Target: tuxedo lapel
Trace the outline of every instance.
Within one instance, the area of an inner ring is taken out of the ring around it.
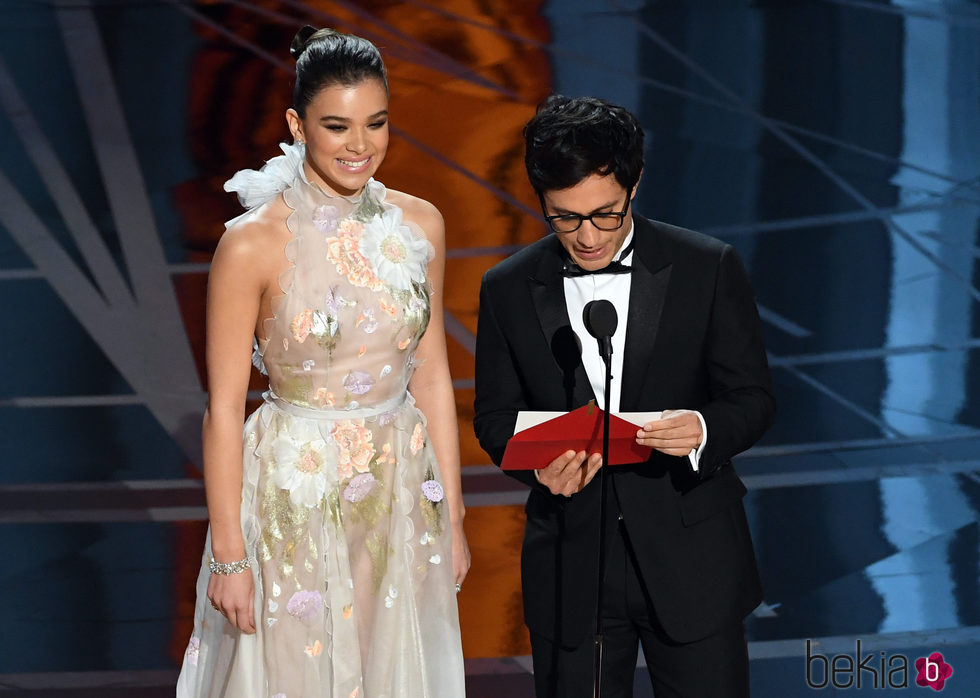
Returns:
[[[671,262],[665,249],[659,242],[655,225],[635,215],[634,253],[632,263],[632,273],[620,403],[620,410],[632,412],[645,386],[645,378],[650,368],[671,272]]]
[[[562,376],[562,396],[563,410],[571,410],[584,404],[595,397],[581,358],[581,348],[569,321],[565,298],[563,278],[561,274],[562,260],[558,249],[561,244],[555,241],[553,245],[547,246],[543,252],[536,273],[527,282],[536,314],[552,357]]]

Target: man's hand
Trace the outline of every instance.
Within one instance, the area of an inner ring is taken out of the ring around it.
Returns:
[[[601,455],[597,453],[592,454],[587,460],[585,451],[576,452],[569,450],[557,458],[544,468],[535,471],[535,475],[540,483],[544,485],[554,494],[569,497],[583,489],[592,479],[602,463]]]
[[[645,424],[637,433],[636,440],[638,444],[653,448],[668,455],[677,456],[688,456],[692,450],[699,448],[703,437],[700,421],[694,412],[686,410],[665,410],[662,414],[662,418]]]

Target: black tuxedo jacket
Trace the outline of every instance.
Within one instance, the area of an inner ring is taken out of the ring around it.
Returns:
[[[621,411],[698,409],[706,421],[707,439],[696,475],[687,459],[654,452],[646,463],[610,467],[607,475],[638,560],[641,575],[662,626],[671,638],[682,643],[697,640],[745,617],[761,600],[761,586],[741,498],[747,492],[731,465],[731,457],[753,445],[771,423],[775,409],[758,313],[744,267],[733,247],[715,239],[634,215],[634,254],[621,393]],[[481,288],[476,357],[475,431],[483,448],[498,465],[520,410],[571,410],[595,399],[568,320],[562,275],[563,249],[553,234],[520,251],[485,273]],[[599,477],[571,498],[552,495],[529,471],[507,471],[530,487],[522,560],[524,615],[530,629],[564,645],[578,645],[594,625],[598,531]]]

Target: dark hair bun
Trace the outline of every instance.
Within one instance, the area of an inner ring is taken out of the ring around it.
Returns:
[[[309,40],[318,30],[314,26],[306,25],[299,30],[292,41],[290,48],[290,53],[294,60],[298,60],[305,50]]]
[[[319,92],[326,87],[333,85],[355,86],[368,79],[376,79],[383,85],[387,94],[388,87],[385,68],[380,53],[375,45],[368,40],[354,35],[338,32],[330,28],[317,29],[311,26],[304,26],[296,35],[291,46],[290,53],[296,61],[296,80],[294,84],[294,107],[301,118],[305,118],[305,110]]]

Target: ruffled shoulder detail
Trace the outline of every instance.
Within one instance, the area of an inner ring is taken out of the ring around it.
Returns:
[[[305,156],[305,145],[281,143],[280,145],[283,155],[272,158],[258,171],[249,169],[239,171],[223,185],[226,192],[235,192],[244,208],[250,210],[271,200],[291,185],[301,171]]]
[[[253,336],[253,341],[252,364],[261,374],[268,376],[268,371],[265,366],[263,354],[259,346],[257,338]]]
[[[371,177],[366,184],[367,195],[379,204],[383,204],[386,197],[387,190],[385,186],[380,182]]]

